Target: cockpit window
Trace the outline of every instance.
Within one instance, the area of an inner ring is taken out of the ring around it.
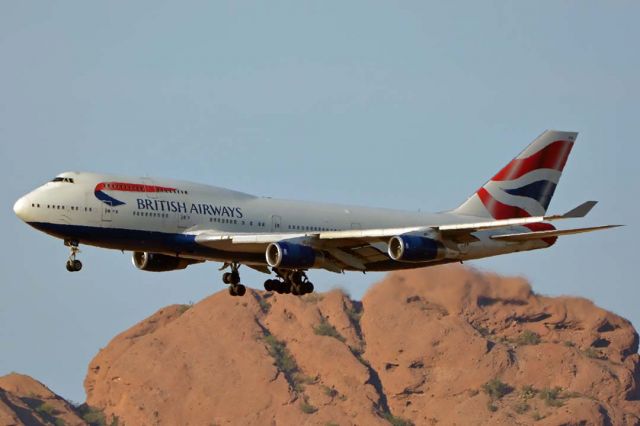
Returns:
[[[74,182],[73,178],[61,177],[56,177],[50,181],[53,182],[59,182],[74,183]]]

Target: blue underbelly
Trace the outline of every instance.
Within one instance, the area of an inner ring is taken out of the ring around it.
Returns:
[[[79,241],[78,243],[113,249],[132,251],[140,251],[186,255],[191,255],[213,259],[228,259],[264,261],[264,255],[230,253],[199,245],[195,241],[195,235],[115,228],[109,228],[63,224],[55,224],[43,222],[28,222],[31,226],[43,232],[62,239]]]

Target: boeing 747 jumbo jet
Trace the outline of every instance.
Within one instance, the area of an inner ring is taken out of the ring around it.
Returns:
[[[560,236],[610,228],[618,225],[558,230],[549,222],[585,216],[597,202],[589,201],[564,214],[547,216],[546,212],[577,136],[575,132],[545,131],[460,206],[452,210],[434,214],[283,200],[255,196],[217,187],[167,179],[137,178],[82,172],[65,172],[19,199],[14,206],[15,214],[32,227],[63,240],[71,251],[66,266],[69,271],[79,271],[83,265],[77,258],[79,244],[131,251],[134,266],[145,271],[172,271],[206,261],[223,262],[223,280],[232,296],[243,296],[247,289],[240,283],[239,266],[243,265],[274,276],[264,283],[265,290],[300,295],[312,292],[314,287],[305,274],[309,269],[320,268],[335,272],[354,271],[386,271],[429,266],[550,247]]]

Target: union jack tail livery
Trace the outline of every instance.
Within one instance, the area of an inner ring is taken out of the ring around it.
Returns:
[[[460,214],[498,219],[522,218],[533,216],[544,216],[547,210],[567,160],[577,136],[577,132],[567,132],[547,130],[538,137],[523,151],[494,176],[454,212]]]

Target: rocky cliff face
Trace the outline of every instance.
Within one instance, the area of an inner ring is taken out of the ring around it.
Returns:
[[[0,426],[15,426],[60,425],[75,426],[88,424],[78,416],[76,408],[54,393],[41,383],[28,376],[14,373],[0,377]]]
[[[629,322],[580,298],[537,296],[523,279],[498,277],[455,265],[394,273],[370,290],[360,304],[339,291],[301,297],[250,291],[242,298],[231,298],[223,291],[194,305],[166,307],[113,339],[91,362],[85,382],[89,405],[104,409],[108,419],[116,415],[122,425],[316,424],[320,425],[451,424],[640,424],[640,373],[637,334]]]

